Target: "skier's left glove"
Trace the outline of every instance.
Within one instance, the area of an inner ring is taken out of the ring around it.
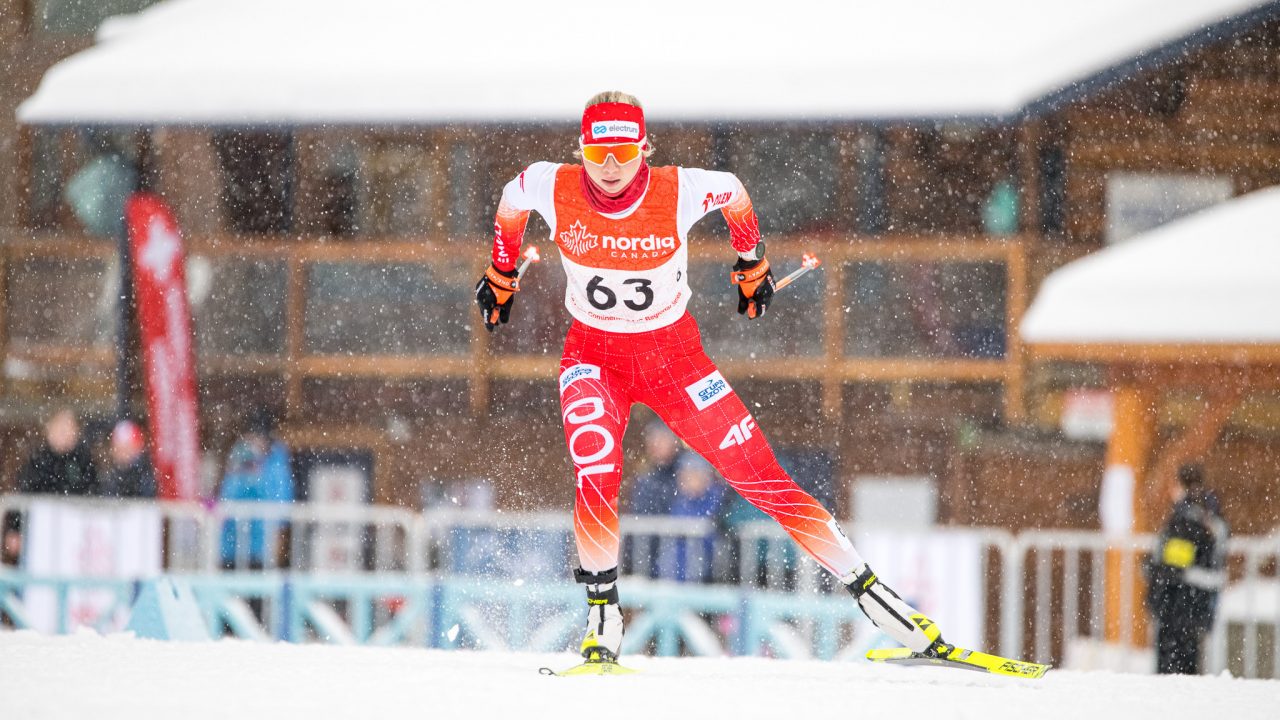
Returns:
[[[519,291],[518,270],[502,271],[491,265],[476,286],[476,301],[481,311],[486,329],[491,332],[499,323],[508,324],[515,292]]]
[[[765,313],[774,293],[774,279],[766,257],[755,260],[739,259],[732,268],[731,281],[738,289],[738,305],[737,312],[753,319]]]

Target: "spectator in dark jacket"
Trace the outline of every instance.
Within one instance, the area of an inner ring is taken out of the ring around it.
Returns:
[[[17,492],[35,494],[53,494],[73,496],[92,496],[100,494],[99,480],[90,450],[82,438],[80,423],[72,410],[65,408],[57,411],[45,424],[45,441],[31,456],[19,472],[17,480]]]
[[[1157,672],[1164,674],[1199,674],[1201,670],[1201,648],[1204,636],[1213,625],[1219,593],[1225,582],[1225,555],[1229,530],[1216,495],[1203,486],[1203,469],[1198,465],[1185,465],[1179,469],[1172,511],[1159,537],[1155,554],[1147,566],[1148,584],[1147,604],[1157,625]]]
[[[18,472],[16,488],[19,493],[34,494],[51,494],[67,496],[93,496],[101,494],[96,470],[90,450],[82,438],[79,420],[70,408],[61,408],[45,422],[43,443],[34,451]],[[0,560],[7,564],[16,563],[21,551],[22,516],[11,512],[3,521],[4,533],[3,543],[0,547]]]
[[[104,495],[125,498],[154,498],[158,492],[153,467],[146,446],[144,434],[139,425],[131,420],[125,419],[117,422],[110,436],[110,452],[111,464],[104,474],[102,483]]]

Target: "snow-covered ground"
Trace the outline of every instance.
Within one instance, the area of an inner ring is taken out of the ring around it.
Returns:
[[[644,673],[633,676],[560,678],[539,676],[539,666],[564,667],[574,662],[570,653],[554,655],[251,643],[227,640],[211,643],[173,643],[136,639],[128,635],[102,637],[88,631],[72,636],[44,636],[29,632],[0,632],[0,717],[10,720],[33,718],[92,718],[99,720],[158,718],[300,718],[482,718],[530,720],[567,717],[638,718],[869,718],[943,717],[949,720],[1011,718],[1022,720],[1147,720],[1276,717],[1280,682],[1212,677],[1173,677],[1054,671],[1039,682],[997,677],[961,670],[887,667],[861,663],[792,662],[750,658],[710,659],[629,658],[629,663]]]

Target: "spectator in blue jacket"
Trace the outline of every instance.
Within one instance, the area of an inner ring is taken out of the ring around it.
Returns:
[[[725,498],[727,487],[710,463],[694,452],[681,455],[676,467],[676,494],[671,506],[670,515],[676,517],[707,518],[715,522]],[[669,545],[670,551],[660,562],[663,575],[675,580],[705,582],[711,580],[713,555],[717,530],[713,528],[702,538],[677,539]]]
[[[635,515],[664,515],[669,513],[676,494],[676,466],[682,454],[679,438],[661,421],[654,418],[644,429],[644,444],[646,460],[646,471],[634,479],[630,501],[627,507],[627,513]]]
[[[290,464],[290,453],[286,445],[275,436],[275,420],[266,408],[257,408],[248,415],[245,429],[229,453],[219,497],[223,501],[290,503],[294,499],[293,482]],[[260,569],[277,564],[282,524],[277,521],[231,519],[222,526],[222,562],[227,569]]]

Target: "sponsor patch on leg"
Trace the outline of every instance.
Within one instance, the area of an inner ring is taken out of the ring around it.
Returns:
[[[699,411],[705,409],[732,392],[731,388],[720,372],[716,371],[696,382],[684,388]]]
[[[577,381],[589,378],[599,380],[601,376],[599,366],[582,363],[567,368],[560,374],[560,394],[563,394],[570,385]]]

